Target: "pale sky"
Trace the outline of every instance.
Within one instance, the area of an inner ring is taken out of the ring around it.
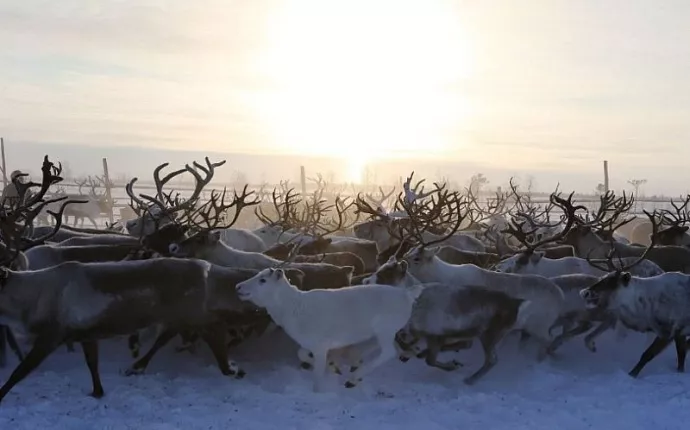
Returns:
[[[616,168],[615,183],[634,177],[649,179],[648,192],[685,193],[690,175],[683,167],[690,158],[690,4],[687,0],[522,0],[518,1],[368,0],[249,0],[243,1],[197,0],[78,1],[0,0],[0,135],[13,142],[138,146],[196,151],[309,154],[343,157],[345,174],[353,177],[366,161],[388,158],[398,148],[400,157],[456,159],[487,169],[549,171],[552,177],[581,171],[588,190],[598,179],[601,160],[608,159]]]

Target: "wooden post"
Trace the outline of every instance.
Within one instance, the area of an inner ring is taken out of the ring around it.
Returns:
[[[109,221],[112,225],[114,221],[113,210],[113,203],[111,191],[111,185],[108,168],[107,159],[103,157],[102,161],[103,165],[105,188],[106,194],[106,198],[109,203],[108,207],[109,211],[108,210]]]
[[[606,160],[603,161],[604,171],[604,188],[605,192],[608,192],[609,190],[609,178],[608,165],[608,161]]]
[[[6,172],[6,164],[5,151],[4,140],[1,136],[0,139],[0,144],[2,168],[3,180],[3,186],[7,188],[8,180]]]
[[[306,188],[306,175],[305,168],[304,166],[300,166],[300,178],[302,194],[305,197],[307,193]]]

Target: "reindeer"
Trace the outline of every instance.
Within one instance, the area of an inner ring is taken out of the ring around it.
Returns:
[[[75,228],[80,220],[82,228],[86,219],[89,220],[94,228],[98,229],[98,225],[96,221],[103,213],[109,213],[112,209],[114,202],[109,200],[105,193],[98,193],[97,188],[107,186],[105,177],[97,177],[88,176],[82,180],[75,179],[75,182],[78,187],[78,194],[63,193],[62,195],[75,199],[83,200],[85,203],[75,206],[71,206],[66,209],[65,213],[66,221],[70,216],[74,217],[74,224]],[[88,186],[89,190],[85,192],[83,188]],[[50,207],[51,210],[55,208]]]
[[[267,247],[271,247],[277,244],[298,239],[302,237],[306,237],[305,233],[295,233],[288,231],[296,227],[292,223],[297,217],[296,212],[298,206],[303,202],[293,187],[279,192],[278,188],[274,188],[272,195],[273,210],[275,213],[276,219],[271,218],[260,205],[254,209],[254,213],[264,225],[264,226],[251,231],[256,235],[261,238]]]
[[[632,266],[644,260],[655,246],[655,239],[659,223],[653,221],[655,216],[645,212],[652,222],[653,228],[651,243],[633,264],[616,268],[609,264],[609,273],[601,277],[597,283],[581,291],[582,298],[592,307],[603,312],[610,312],[628,328],[640,332],[651,332],[655,334],[655,338],[651,345],[645,350],[635,366],[628,374],[632,377],[637,377],[644,367],[668,346],[671,342],[675,343],[677,355],[677,372],[684,372],[687,349],[686,337],[690,334],[690,276],[676,272],[668,273],[648,278],[638,278],[631,275],[629,271]]]
[[[673,214],[670,210],[661,210],[662,222],[664,229],[660,229],[657,233],[656,243],[660,245],[690,246],[690,234],[688,234],[688,211],[687,207],[690,202],[690,194],[688,194],[680,206],[671,199],[671,204],[675,211]]]
[[[61,176],[61,164],[57,167],[45,156],[43,161],[41,183],[23,181],[24,174],[14,175],[13,184],[17,192],[17,198],[12,200],[0,209],[0,270],[13,270],[18,272],[27,270],[29,263],[25,253],[34,247],[42,244],[53,237],[59,230],[61,226],[64,212],[69,204],[82,202],[69,200],[65,201],[66,197],[45,200],[45,197],[50,187],[64,180]],[[5,325],[0,325],[0,366],[4,367],[6,360],[6,343],[8,343],[19,359],[23,361],[23,355],[20,349],[12,331]],[[58,202],[63,202],[56,213],[48,209],[46,213],[55,219],[55,226],[50,230],[39,236],[33,236],[33,222],[47,207]],[[0,320],[5,318],[0,311]],[[32,192],[32,188],[38,188],[37,192]]]
[[[551,341],[550,328],[560,315],[564,302],[564,295],[560,288],[552,282],[541,276],[504,274],[486,270],[470,264],[460,265],[451,265],[440,260],[429,248],[435,241],[426,241],[422,233],[424,224],[432,223],[439,208],[431,207],[425,212],[409,212],[413,235],[420,245],[407,252],[403,258],[407,262],[411,274],[424,283],[437,282],[453,285],[481,286],[490,290],[499,291],[519,299],[528,300],[534,304],[524,326],[524,331],[533,336],[543,345],[538,358],[543,358]],[[437,200],[439,205],[447,206],[449,211],[455,214],[455,224],[452,230],[458,228],[466,216],[467,207],[463,205],[460,197],[456,195],[440,194]],[[552,194],[551,199],[566,211],[572,207],[571,201],[572,195],[566,200]]]

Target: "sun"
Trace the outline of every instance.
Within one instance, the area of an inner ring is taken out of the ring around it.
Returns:
[[[467,100],[458,90],[460,82],[471,74],[472,57],[454,12],[446,2],[439,0],[401,2],[397,0],[332,2],[294,0],[284,2],[268,22],[265,47],[256,56],[255,69],[264,86],[250,97],[251,106],[272,146],[278,151],[343,158],[347,162],[348,176],[353,180],[362,162],[374,158],[412,157],[432,153],[440,154],[455,145],[452,131],[466,118],[469,108]]]

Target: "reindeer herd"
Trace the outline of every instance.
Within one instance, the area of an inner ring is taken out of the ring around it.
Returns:
[[[515,185],[482,204],[470,190],[450,190],[446,184],[435,184],[428,191],[410,175],[398,194],[380,188],[381,196],[328,197],[324,180],[313,194],[301,195],[286,186],[275,189],[268,203],[249,190],[212,190],[207,200],[200,197],[224,162],[194,163],[164,175],[165,163],[154,170],[155,196],[136,192],[136,177],[125,188],[137,218],[99,230],[63,226],[66,214],[92,213],[84,209],[100,198],[56,193],[62,170],[44,157],[41,183],[15,181],[19,196],[0,210],[0,365],[6,366],[8,345],[20,361],[0,390],[0,401],[59,347],[80,345],[92,379],[92,396],[99,398],[105,393],[99,375],[99,340],[125,336],[134,361],[124,374],[142,374],[158,351],[179,336],[184,351],[201,341],[209,347],[222,374],[241,379],[246,372],[227,355],[249,336],[262,336],[271,326],[280,328],[299,345],[299,365],[314,372],[314,390],[322,391],[328,372],[344,376],[346,388],[358,385],[366,375],[397,357],[404,362],[416,357],[443,371],[455,371],[461,362],[439,360],[440,352],[469,349],[477,338],[484,352],[484,364],[464,381],[473,385],[498,363],[498,346],[511,332],[520,333],[520,346],[535,343],[539,362],[555,354],[562,344],[583,334],[585,347],[595,353],[597,337],[609,329],[649,332],[656,336],[629,374],[634,377],[670,343],[675,343],[678,371],[683,371],[690,330],[690,257],[687,208],[690,197],[668,209],[645,212],[646,221],[628,217],[634,199],[608,192],[601,196],[598,207],[592,210],[555,191],[544,205],[535,203]],[[165,186],[184,173],[195,178],[195,190],[186,198]],[[264,225],[252,231],[233,227],[249,208]],[[647,236],[631,243],[622,232],[631,221],[638,224],[632,237],[647,229]],[[142,356],[140,342],[148,332],[155,339]],[[37,220],[49,215],[55,222],[38,227]]]

